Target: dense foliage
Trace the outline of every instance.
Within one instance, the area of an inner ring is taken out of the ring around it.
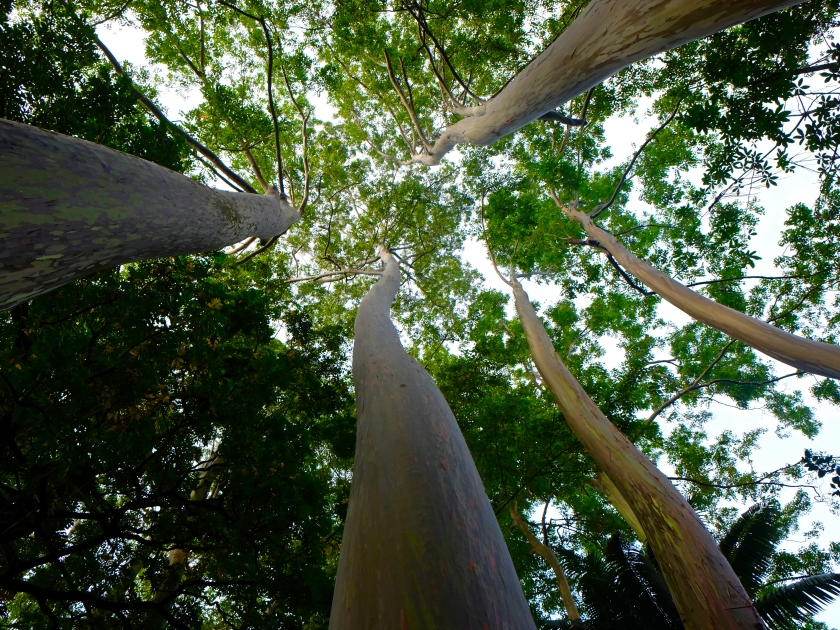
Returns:
[[[837,296],[840,220],[837,161],[840,74],[836,0],[813,0],[636,64],[563,107],[559,114],[586,120],[581,126],[540,120],[488,148],[466,146],[435,169],[400,166],[460,116],[451,111],[489,97],[572,22],[586,2],[459,1],[231,3],[31,0],[5,4],[0,25],[0,115],[127,151],[219,186],[218,171],[137,102],[135,88],[151,98],[174,87],[200,97],[197,107],[169,117],[222,157],[256,189],[276,183],[295,200],[311,196],[304,218],[278,241],[254,257],[225,252],[132,264],[91,276],[0,316],[0,440],[0,625],[12,627],[326,628],[350,480],[355,422],[348,361],[356,305],[371,283],[377,242],[389,244],[402,260],[405,283],[393,311],[409,349],[434,377],[461,425],[536,616],[549,627],[566,618],[554,577],[510,521],[510,506],[531,517],[536,532],[565,559],[576,596],[593,622],[620,623],[662,584],[650,559],[633,544],[634,532],[590,481],[597,470],[557,411],[532,364],[526,340],[505,294],[492,289],[477,270],[487,248],[502,274],[516,273],[545,297],[539,310],[559,354],[608,418],[671,476],[724,545],[746,503],[769,502],[779,520],[750,596],[772,596],[762,584],[837,572],[840,547],[803,524],[805,544],[776,546],[799,529],[815,500],[838,509],[828,485],[835,477],[835,444],[816,443],[801,461],[795,453],[768,472],[755,469],[751,460],[769,427],[815,439],[825,421],[814,405],[840,405],[836,380],[807,378],[702,324],[666,320],[661,300],[597,249],[551,198],[602,211],[597,220],[640,257],[720,303],[815,339],[837,342],[840,323]],[[763,211],[756,191],[809,168],[820,179],[816,197],[788,207],[779,236],[783,250],[771,263],[760,249]],[[112,22],[144,29],[149,69],[127,65],[128,77],[117,76],[96,47],[96,32]],[[593,602],[621,559],[649,571],[646,589],[606,613]],[[654,137],[642,153],[613,157],[614,119],[646,115]],[[710,433],[711,401],[767,412],[763,428]],[[804,604],[800,621],[819,627]]]

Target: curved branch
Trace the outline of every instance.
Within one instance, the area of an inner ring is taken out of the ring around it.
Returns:
[[[692,317],[770,356],[799,370],[835,379],[840,378],[840,346],[795,335],[756,318],[718,303],[693,291],[636,256],[619,242],[613,235],[594,224],[590,216],[571,206],[563,206],[555,196],[555,202],[566,215],[582,225],[590,238],[595,241],[621,264],[661,297]]]
[[[680,98],[671,113],[663,123],[647,137],[645,141],[634,154],[630,162],[624,171],[610,199],[604,204],[598,206],[590,213],[590,217],[596,218],[610,207],[615,201],[620,190],[638,158],[644,150],[655,138],[675,117],[683,100]]]
[[[230,180],[236,183],[238,187],[247,192],[257,194],[256,190],[222,161],[213,151],[206,147],[177,125],[171,122],[155,104],[140,91],[111,52],[97,36],[94,41],[106,57],[117,74],[127,79],[131,90],[146,108],[161,122],[183,138],[187,143],[191,147],[207,159]]]
[[[562,566],[553,550],[547,544],[540,542],[520,516],[515,502],[508,510],[514,523],[524,535],[530,544],[533,551],[544,559],[553,570],[569,620],[575,626],[580,624],[580,615],[573,598],[569,584]]]
[[[353,268],[347,268],[319,274],[308,276],[292,278],[284,281],[285,283],[289,284],[308,281],[324,281],[321,279],[330,278],[338,275],[345,276],[363,275],[378,276],[382,276],[382,270],[368,270]],[[341,280],[346,278],[337,278]]]

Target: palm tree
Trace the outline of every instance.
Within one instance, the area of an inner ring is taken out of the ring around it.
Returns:
[[[650,551],[629,548],[616,533],[609,539],[604,552],[592,552],[582,557],[561,549],[559,554],[582,599],[582,611],[587,616],[583,626],[589,630],[597,630],[620,627],[625,630],[683,630],[684,627],[657,563]],[[786,528],[776,503],[754,505],[741,515],[720,540],[720,547],[752,599],[760,616],[771,630],[797,630],[840,593],[840,573],[828,573],[766,582],[776,548],[785,536]],[[568,622],[549,621],[543,628],[568,628]]]

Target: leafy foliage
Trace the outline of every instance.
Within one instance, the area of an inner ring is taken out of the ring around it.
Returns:
[[[571,24],[587,2],[464,1],[179,3],[166,0],[43,2],[21,0],[4,4],[0,29],[0,116],[97,141],[220,186],[216,172],[138,105],[129,81],[154,100],[158,90],[189,92],[199,102],[173,118],[256,188],[279,184],[299,203],[309,176],[311,197],[303,218],[272,247],[239,265],[219,254],[138,264],[90,277],[2,318],[0,422],[4,422],[0,586],[10,624],[20,627],[148,627],[166,622],[183,627],[324,627],[349,490],[355,434],[352,396],[346,381],[355,306],[370,285],[376,243],[385,242],[400,255],[405,281],[393,311],[409,350],[437,380],[461,426],[504,530],[510,503],[545,511],[542,534],[564,558],[591,619],[634,627],[677,627],[678,620],[652,557],[628,545],[634,533],[589,481],[597,469],[568,429],[544,389],[506,295],[493,290],[477,271],[488,247],[503,274],[516,273],[543,295],[540,311],[557,351],[604,413],[652,459],[661,461],[710,526],[729,533],[721,541],[746,586],[778,624],[804,622],[837,589],[834,577],[787,583],[792,575],[835,574],[837,549],[777,550],[810,503],[800,494],[785,509],[772,507],[789,484],[810,486],[820,501],[819,480],[837,484],[833,461],[816,454],[764,474],[751,465],[767,428],[710,432],[711,402],[765,412],[781,437],[791,430],[813,440],[824,416],[812,403],[840,404],[835,381],[807,381],[708,326],[669,320],[659,298],[592,246],[549,196],[590,210],[607,205],[597,220],[637,255],[714,300],[802,335],[831,342],[839,338],[837,161],[838,63],[836,0],[813,0],[636,64],[557,110],[586,124],[538,121],[488,147],[466,147],[434,170],[399,166],[462,116],[456,111],[490,97]],[[819,176],[818,198],[793,204],[779,221],[781,250],[768,256],[761,242],[770,217],[753,193],[805,168]],[[563,608],[551,574],[514,531],[508,543],[536,617],[550,626]],[[126,64],[128,77],[116,77],[96,50],[94,23],[132,25],[144,30],[148,68]],[[648,115],[657,134],[640,153],[617,154],[616,119],[646,140],[627,119]],[[738,519],[735,503],[763,501],[769,506]]]

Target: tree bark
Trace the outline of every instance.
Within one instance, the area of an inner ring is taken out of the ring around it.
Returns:
[[[0,119],[0,310],[4,310],[95,271],[133,261],[214,250],[253,236],[266,239],[286,231],[301,215],[284,197],[218,191],[153,163],[90,142]]]
[[[646,542],[647,537],[632,509],[613,482],[603,472],[599,472],[588,484],[605,494],[612,505],[632,528],[638,539],[642,543]]]
[[[562,362],[521,285],[514,279],[512,283],[516,307],[528,340],[534,362],[570,427],[594,461],[613,482],[636,516],[652,547],[687,630],[757,630],[765,627],[737,576],[694,511],[672,484],[601,412]]]
[[[553,570],[569,620],[574,627],[580,624],[580,615],[576,605],[565,573],[556,555],[550,546],[539,541],[518,513],[518,509],[513,505],[509,511],[513,521],[524,535],[530,544],[533,552],[541,556]]]
[[[835,379],[840,378],[840,346],[812,340],[789,333],[765,322],[720,304],[691,290],[636,256],[619,242],[613,235],[597,226],[587,214],[574,208],[564,207],[563,211],[570,217],[582,224],[590,239],[613,256],[617,262],[633,274],[664,299],[695,319],[749,345],[762,353],[800,370]]]
[[[801,3],[801,0],[593,0],[576,20],[542,53],[537,57],[494,97],[484,104],[470,109],[473,115],[447,127],[429,153],[415,156],[412,161],[433,165],[460,142],[486,146],[513,132],[588,90],[635,62],[766,14]]]
[[[385,265],[382,277],[362,300],[356,317],[353,369],[357,401],[358,429],[352,485],[330,621],[330,630],[420,630],[425,629],[492,630],[533,630],[535,626],[500,529],[456,420],[438,388],[423,368],[405,352],[390,317],[390,306],[398,291],[400,279],[398,265],[388,250],[379,250]]]

